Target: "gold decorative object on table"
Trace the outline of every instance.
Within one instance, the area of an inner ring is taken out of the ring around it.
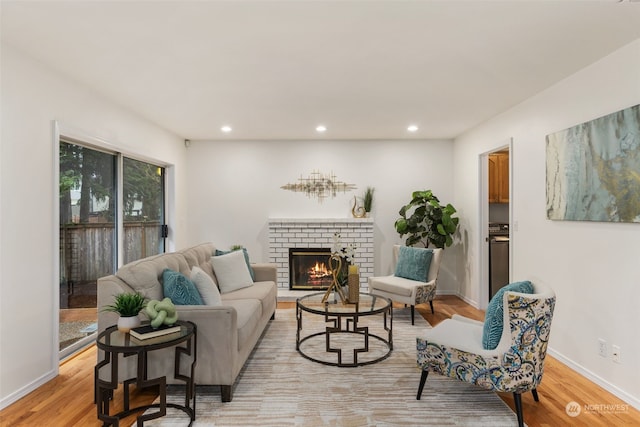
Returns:
[[[348,282],[348,299],[349,303],[358,303],[359,301],[360,285],[360,281],[358,267],[357,265],[349,265]]]
[[[342,258],[338,254],[334,253],[329,259],[329,267],[331,271],[333,279],[332,283],[327,290],[322,299],[322,303],[325,303],[333,290],[339,296],[343,304],[347,303],[348,301],[343,291],[341,286],[338,282],[338,275],[341,270],[342,266]],[[334,262],[334,261],[337,261],[337,267]]]

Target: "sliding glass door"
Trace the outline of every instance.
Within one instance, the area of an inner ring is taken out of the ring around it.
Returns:
[[[123,158],[123,193],[124,225],[123,262],[126,263],[149,256],[164,252],[164,245],[166,234],[166,230],[164,218],[164,168],[148,163],[128,158]]]
[[[60,236],[59,248],[60,252],[60,311],[59,350],[64,351],[95,331],[97,294],[96,278],[114,273],[116,265],[116,177],[117,155],[103,152],[79,145],[60,141],[60,180],[59,184]]]
[[[97,278],[115,273],[118,267],[118,253],[122,254],[123,263],[164,252],[166,232],[164,210],[164,167],[125,157],[118,153],[103,151],[67,141],[60,141],[59,158],[60,239],[59,243],[60,271],[60,320],[59,337],[61,357],[66,356],[89,341],[96,330],[97,309]],[[117,197],[121,191],[122,198]]]

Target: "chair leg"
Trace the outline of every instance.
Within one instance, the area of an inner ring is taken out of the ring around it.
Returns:
[[[428,376],[428,371],[424,370],[422,372],[418,390],[416,398],[416,400],[420,400],[426,380]]]
[[[539,402],[539,398],[538,396],[537,389],[533,388],[535,389],[532,389],[532,393],[535,401],[538,402]]]
[[[433,301],[431,300],[429,301],[432,313],[432,314],[436,314],[434,312]]]
[[[415,306],[413,305],[411,305],[411,324],[414,325],[414,318]]]
[[[514,397],[514,400],[519,427],[524,427],[523,415],[522,411],[522,407],[521,394],[519,393],[513,393]]]

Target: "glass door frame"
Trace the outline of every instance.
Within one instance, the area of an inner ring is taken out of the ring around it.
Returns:
[[[116,237],[117,241],[114,259],[116,270],[123,265],[124,217],[121,212],[123,204],[123,161],[124,157],[151,163],[164,168],[164,223],[169,226],[169,231],[173,228],[170,203],[175,198],[167,192],[174,186],[170,185],[174,177],[172,164],[137,153],[67,126],[57,121],[52,121],[53,133],[53,210],[54,214],[53,223],[53,285],[54,293],[53,298],[54,306],[52,323],[54,335],[52,356],[53,360],[52,366],[56,366],[56,373],[60,362],[74,354],[78,350],[95,340],[96,333],[89,335],[66,349],[59,351],[60,327],[60,289],[59,285],[60,271],[60,255],[59,251],[60,237],[60,190],[59,186],[60,174],[60,140],[116,155],[116,195],[117,199],[116,218]],[[166,253],[173,245],[173,237],[170,232],[165,239],[164,249]]]

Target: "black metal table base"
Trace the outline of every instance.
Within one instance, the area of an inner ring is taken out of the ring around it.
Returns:
[[[360,313],[357,304],[353,313],[322,313],[304,308],[298,303],[296,307],[297,330],[296,337],[296,350],[304,357],[309,360],[331,366],[346,367],[355,367],[367,365],[379,362],[388,358],[393,350],[392,329],[392,308],[390,304],[382,309]],[[343,362],[343,349],[332,345],[331,337],[340,334],[346,334],[364,337],[364,346],[359,348],[353,348],[352,362]],[[320,359],[305,352],[301,345],[305,342],[319,336],[325,336],[325,353],[336,353],[336,362]],[[324,316],[325,324],[329,322],[330,326],[326,326],[324,331],[314,333],[302,337],[303,311],[316,315],[320,314]],[[383,314],[383,328],[386,333],[385,337],[370,332],[369,326],[358,326],[359,317],[375,315],[373,314]],[[368,342],[372,339],[379,341],[386,347],[387,351],[379,357],[363,361],[359,361],[359,354],[366,354],[370,351]]]
[[[337,333],[345,333],[358,335],[362,335],[358,332],[346,331],[335,331],[333,332],[323,331],[309,335],[301,339],[297,344],[297,351],[304,357],[309,360],[319,363],[331,366],[346,367],[354,367],[363,366],[376,363],[386,359],[390,356],[393,349],[392,344],[385,338],[369,333],[364,340],[371,338],[377,339],[387,346],[388,351],[380,357],[365,361],[358,361],[358,353],[365,353],[369,351],[368,346],[360,349],[353,349],[353,363],[342,363],[342,349],[329,347],[326,351],[328,352],[337,354],[337,362],[332,362],[316,358],[305,353],[300,347],[305,341],[315,337],[324,335],[327,342],[330,342],[330,335]]]
[[[196,362],[197,337],[195,324],[189,322],[193,329],[192,333],[175,342],[170,342],[147,346],[143,345],[134,347],[112,346],[99,342],[98,346],[104,353],[104,359],[95,365],[95,393],[94,398],[97,408],[97,418],[103,422],[103,426],[111,426],[118,427],[120,420],[132,414],[139,412],[144,412],[137,417],[137,426],[142,427],[146,421],[162,417],[166,415],[167,408],[174,408],[182,411],[190,417],[189,427],[195,419],[196,409],[196,390],[194,378],[194,370]],[[151,379],[147,378],[147,356],[149,351],[168,347],[175,346],[174,369],[174,376],[176,380],[184,381],[184,385],[178,385],[185,388],[185,404],[167,403],[167,389],[166,376]],[[137,356],[137,368],[136,377],[128,379],[123,382],[123,409],[115,414],[110,414],[110,403],[118,386],[118,377],[119,361],[118,354],[122,354],[126,357]],[[160,402],[131,408],[130,401],[130,387],[135,384],[137,388],[142,389],[158,385]],[[180,362],[182,354],[192,358],[189,372],[186,376],[180,372]],[[100,379],[100,369],[110,364],[110,373],[108,381]],[[143,413],[150,409],[158,408],[157,412]],[[176,346],[182,342],[186,342],[186,347]],[[110,332],[106,330],[102,334]]]

